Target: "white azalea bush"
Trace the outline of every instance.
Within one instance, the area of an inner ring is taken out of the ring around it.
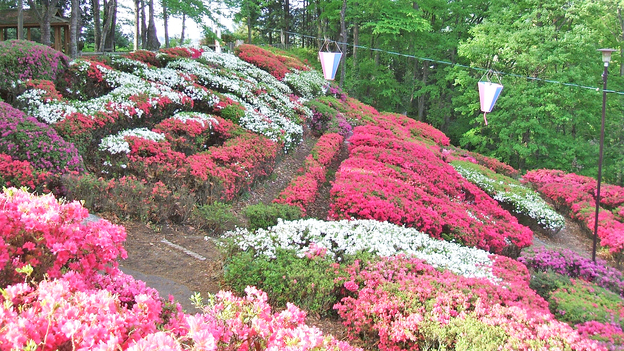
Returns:
[[[535,220],[543,229],[551,233],[556,233],[565,226],[565,218],[555,210],[534,191],[528,188],[511,178],[496,173],[482,166],[466,161],[455,160],[450,164],[466,179],[479,187],[496,200],[502,203],[505,203],[513,207],[514,211]]]
[[[325,95],[328,89],[329,85],[320,72],[314,70],[306,71],[301,71],[295,70],[293,73],[286,73],[283,81],[293,88],[298,95],[308,100],[311,100],[321,95]]]
[[[278,220],[278,224],[266,230],[261,228],[253,233],[242,227],[227,233],[223,236],[240,250],[253,252],[255,256],[264,256],[275,259],[279,249],[292,250],[300,258],[319,250],[326,250],[325,254],[331,259],[339,260],[346,255],[355,255],[361,252],[367,252],[377,256],[391,256],[399,254],[411,255],[424,260],[434,267],[446,269],[463,276],[485,278],[496,281],[492,271],[492,260],[489,253],[483,250],[462,246],[456,243],[434,239],[412,228],[408,228],[389,223],[372,220],[357,220],[325,221],[314,219],[304,219],[295,221],[286,221]]]

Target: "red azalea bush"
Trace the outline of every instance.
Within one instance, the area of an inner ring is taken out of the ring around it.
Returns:
[[[286,73],[290,71],[288,67],[278,59],[278,57],[269,51],[253,45],[248,44],[244,44],[237,47],[235,50],[236,55],[241,59],[258,67],[268,72],[279,80],[283,79]]]
[[[523,181],[530,183],[541,193],[552,200],[560,208],[568,209],[572,217],[584,223],[587,230],[593,231],[595,224],[595,198],[597,183],[595,179],[561,171],[541,169],[530,171],[523,177]],[[598,234],[601,246],[608,247],[611,254],[615,254],[618,260],[624,248],[624,222],[620,221],[621,215],[618,207],[611,211],[600,207],[598,218]],[[601,199],[600,204],[608,208],[612,208],[621,204],[621,199],[624,189],[613,185],[606,185],[605,199]]]
[[[546,302],[529,289],[518,289],[503,287],[484,279],[465,278],[446,271],[442,272],[417,259],[398,256],[383,259],[375,263],[370,263],[362,269],[354,265],[344,286],[353,295],[344,298],[334,307],[342,317],[352,339],[358,336],[368,340],[378,340],[379,350],[419,350],[428,345],[437,345],[441,348],[448,347],[468,347],[478,341],[481,349],[503,349],[510,350],[543,349],[605,350],[594,342],[583,337],[566,324],[555,320],[548,310]]]
[[[265,137],[249,132],[243,132],[239,135],[228,140],[221,146],[211,147],[205,152],[187,157],[186,174],[188,178],[184,181],[196,192],[199,203],[208,203],[221,200],[231,201],[241,190],[249,188],[258,177],[267,176],[272,172],[278,149],[278,144]]]
[[[27,161],[14,160],[8,155],[0,153],[0,185],[4,187],[27,187],[31,190],[44,191],[47,182],[51,176],[49,172],[37,170]]]
[[[90,58],[81,60],[88,63],[88,67],[84,70],[83,65],[71,64],[62,77],[58,82],[58,90],[62,91],[68,98],[85,100],[95,98],[111,92],[113,88],[104,78],[103,70],[113,70],[113,68],[102,62]]]
[[[77,202],[63,203],[56,200],[51,194],[38,197],[25,191],[13,188],[9,188],[0,195],[0,258],[0,286],[4,286],[24,280],[24,273],[18,273],[15,269],[20,269],[27,265],[33,267],[32,279],[41,280],[44,274],[52,278],[60,277],[63,270],[68,269],[84,275],[93,274],[108,267],[116,267],[118,257],[125,258],[126,252],[122,245],[126,234],[124,228],[104,221],[81,223],[88,215],[88,211]]]
[[[306,209],[316,198],[320,185],[325,181],[326,169],[339,153],[344,138],[340,134],[334,133],[322,135],[306,160],[304,167],[304,174],[297,177],[283,190],[273,202],[291,205],[299,207],[303,216],[305,216]]]
[[[479,188],[464,179],[449,165],[440,159],[439,146],[396,137],[407,132],[399,126],[388,127],[392,120],[387,119],[376,126],[356,127],[350,141],[350,157],[341,164],[330,193],[332,202],[329,216],[334,219],[347,218],[374,219],[414,227],[437,238],[456,240],[467,246],[474,246],[496,253],[503,253],[514,256],[518,249],[530,245],[532,238],[532,233]]]
[[[190,58],[195,59],[201,57],[203,50],[194,48],[176,47],[174,48],[163,48],[159,49],[159,52],[173,57],[180,58]]]
[[[164,120],[155,126],[152,130],[165,134],[166,140],[170,142],[173,149],[187,155],[199,152],[204,151],[211,146],[220,144],[227,139],[232,137],[231,133],[237,129],[231,121],[215,116],[209,116],[214,120],[210,121],[205,121],[200,118],[191,118],[187,119],[171,118]],[[193,113],[189,113],[187,117],[193,117]]]
[[[156,53],[146,50],[139,50],[132,52],[125,55],[127,58],[145,63],[149,65],[149,66],[160,67],[160,61],[156,58]]]

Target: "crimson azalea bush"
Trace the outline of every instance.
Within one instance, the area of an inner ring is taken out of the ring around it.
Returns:
[[[0,42],[0,91],[13,94],[19,91],[20,85],[30,79],[42,79],[54,81],[63,74],[69,63],[69,57],[60,52],[49,47],[32,41],[22,40],[7,40]]]
[[[320,185],[326,180],[326,169],[337,156],[340,151],[342,143],[344,139],[340,134],[331,133],[321,136],[312,150],[310,155],[306,158],[304,166],[304,173],[296,177],[277,197],[273,202],[291,205],[299,207],[303,216],[306,214],[306,208],[315,201]]]
[[[253,45],[248,44],[244,44],[236,47],[236,55],[243,60],[256,66],[268,72],[276,78],[280,80],[284,79],[285,76],[290,70],[284,63],[279,60],[277,56],[269,51]]]
[[[27,116],[22,112],[3,102],[0,102],[0,153],[11,155],[13,159],[27,161],[36,169],[62,174],[71,171],[83,171],[84,167],[82,158],[73,144],[67,142],[58,135],[56,131],[49,126],[36,120],[35,118]]]
[[[0,184],[4,187],[26,187],[32,190],[36,190],[42,192],[47,191],[46,184],[51,176],[49,172],[38,170],[33,167],[28,161],[24,161],[14,160],[8,155],[0,153]]]
[[[344,288],[352,293],[334,307],[342,318],[352,338],[360,337],[369,340],[376,340],[380,350],[418,350],[432,346],[442,349],[470,350],[476,347],[483,350],[496,349],[514,350],[543,349],[604,350],[600,345],[580,335],[567,324],[557,321],[549,312],[545,301],[528,288],[526,281],[498,285],[484,279],[467,278],[455,275],[448,271],[439,271],[417,259],[397,256],[370,263],[361,269],[355,264],[345,281]]]
[[[497,173],[499,173],[512,178],[518,178],[518,171],[512,167],[494,158],[492,158],[476,153],[461,149],[461,148],[449,145],[448,147],[443,150],[443,155],[447,161],[458,160],[468,161],[485,167]]]
[[[557,170],[549,170],[543,169],[530,171],[523,177],[523,181],[532,184],[541,193],[550,199],[560,208],[569,210],[572,218],[580,220],[584,224],[586,229],[593,231],[595,224],[596,189],[597,184],[595,179]],[[606,184],[604,198],[601,197],[598,219],[598,234],[601,246],[608,248],[610,253],[615,255],[616,259],[620,261],[624,245],[624,219],[621,215],[619,206],[624,205],[624,188]]]
[[[519,224],[517,220],[480,189],[464,179],[449,165],[441,159],[440,148],[437,143],[448,146],[448,139],[440,131],[432,131],[430,127],[402,116],[377,114],[369,116],[375,121],[366,126],[356,127],[349,141],[350,157],[341,164],[336,176],[336,180],[331,190],[331,207],[329,216],[334,219],[347,218],[373,219],[412,226],[437,238],[456,240],[467,246],[474,246],[496,253],[503,253],[514,256],[519,254],[518,249],[530,245],[533,236],[530,229]]]

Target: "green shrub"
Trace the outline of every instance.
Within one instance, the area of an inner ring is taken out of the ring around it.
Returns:
[[[588,283],[581,280],[572,280],[572,284],[560,288],[553,292],[549,301],[549,306],[551,311],[558,320],[566,322],[573,325],[591,321],[597,321],[601,323],[614,323],[619,325],[624,328],[624,317],[620,314],[624,307],[624,300],[618,295],[594,284]]]
[[[235,215],[232,212],[231,205],[219,202],[214,202],[216,203],[204,205],[196,209],[194,213],[194,222],[199,223],[200,227],[216,234],[229,230],[233,230],[239,222]]]
[[[232,290],[242,294],[247,286],[255,286],[267,293],[270,304],[277,308],[286,307],[287,302],[291,302],[304,310],[324,316],[335,315],[333,307],[343,296],[342,280],[338,278],[344,275],[344,268],[350,265],[357,259],[364,262],[371,260],[373,256],[367,253],[363,253],[357,256],[347,256],[341,263],[340,268],[336,268],[334,261],[325,256],[299,257],[292,250],[277,249],[275,259],[264,256],[255,256],[253,252],[247,251],[234,254],[226,261],[224,278],[226,283]]]
[[[489,325],[469,315],[464,318],[451,318],[448,324],[445,324],[432,321],[424,321],[418,328],[423,338],[419,343],[427,350],[451,350],[462,351],[466,350],[483,351],[494,351],[499,350],[500,346],[506,343],[509,337],[504,329],[500,326]]]
[[[247,206],[244,210],[244,214],[247,218],[249,222],[249,230],[254,231],[260,228],[266,229],[277,224],[278,217],[284,220],[295,220],[301,218],[301,210],[297,207],[284,204],[273,204],[267,205],[260,203],[261,204]]]
[[[31,41],[21,40],[0,41],[0,91],[12,94],[17,94],[21,88],[18,82],[24,82],[30,79],[41,79],[54,81],[67,69],[70,58],[60,52],[49,47]]]
[[[534,290],[539,295],[545,299],[545,300],[549,300],[551,294],[556,290],[562,287],[571,285],[571,281],[569,277],[556,273],[551,270],[545,271],[536,271],[532,273],[530,284],[530,288]]]

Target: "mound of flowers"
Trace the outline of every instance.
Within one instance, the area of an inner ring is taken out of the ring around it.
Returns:
[[[570,211],[570,216],[584,223],[586,229],[593,232],[595,224],[596,191],[597,183],[595,179],[557,170],[543,170],[530,171],[523,177],[523,181],[530,183],[543,195],[552,200],[556,206]],[[613,185],[605,184],[601,192],[600,208],[598,218],[598,236],[600,240],[600,245],[607,248],[611,254],[615,254],[618,260],[624,248],[624,188]]]
[[[117,349],[123,350],[168,349],[182,350],[283,349],[291,346],[299,350],[359,350],[328,336],[323,336],[320,330],[305,324],[305,313],[292,305],[282,312],[274,313],[266,302],[266,294],[253,288],[247,289],[246,297],[237,297],[227,292],[221,292],[214,296],[209,296],[201,314],[185,315],[178,304],[162,302],[157,292],[117,269],[117,259],[126,256],[121,244],[125,238],[125,230],[104,220],[85,222],[88,212],[77,202],[61,203],[51,195],[37,196],[11,187],[0,194],[0,265],[0,289],[0,349]],[[201,305],[201,298],[197,297],[196,302]]]
[[[399,115],[385,114],[371,114],[361,118],[369,125],[356,127],[353,135],[349,140],[349,158],[341,164],[331,191],[331,208],[329,216],[334,219],[349,218],[374,219],[414,227],[434,237],[457,241],[468,246],[475,246],[495,253],[518,254],[518,248],[529,246],[533,238],[530,229],[522,225],[483,191],[463,178],[441,158],[440,145],[448,145],[448,138],[442,133],[427,125]]]
[[[620,350],[624,344],[624,333],[622,329],[624,322],[621,312],[624,307],[624,280],[621,272],[614,268],[610,267],[603,261],[594,262],[569,250],[550,250],[543,248],[526,251],[518,260],[526,264],[531,273],[531,287],[549,302],[549,308],[557,319],[567,323],[576,329],[581,334],[589,338],[596,340],[610,350]]]
[[[354,295],[343,298],[335,307],[347,326],[351,337],[376,338],[380,350],[412,350],[431,345],[441,348],[468,349],[477,342],[482,349],[503,349],[510,350],[543,349],[606,350],[594,342],[580,335],[566,324],[556,320],[548,310],[545,301],[528,288],[528,281],[518,277],[510,286],[503,287],[484,279],[468,278],[456,275],[448,271],[439,271],[415,258],[397,256],[370,263],[361,269],[353,269],[344,286]]]
[[[458,160],[471,162],[487,168],[499,174],[502,174],[508,177],[516,179],[518,176],[518,171],[512,167],[494,158],[489,157],[452,146],[448,146],[443,150],[443,154],[447,161]]]
[[[467,161],[456,160],[449,163],[466,179],[476,185],[499,202],[506,204],[512,208],[514,212],[525,216],[532,219],[546,231],[549,233],[555,233],[565,226],[565,218],[555,210],[547,203],[534,191],[524,186],[519,182],[506,176],[498,174],[480,165]]]
[[[281,192],[273,202],[291,205],[299,207],[303,216],[305,216],[306,210],[309,205],[315,201],[320,186],[326,179],[327,168],[340,152],[341,146],[344,139],[340,134],[332,133],[321,136],[312,150],[310,155],[306,158],[303,169],[303,173],[292,180],[290,184]]]
[[[237,47],[236,50],[237,56],[245,61],[263,69],[278,79],[283,80],[285,75],[289,72],[289,68],[281,61],[280,61],[276,55],[269,51],[253,45],[244,44]]]

